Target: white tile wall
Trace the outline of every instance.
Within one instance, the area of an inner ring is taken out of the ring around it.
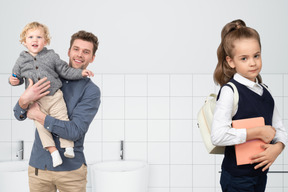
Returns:
[[[86,158],[89,163],[120,159],[120,140],[124,140],[124,158],[132,160],[144,160],[150,163],[150,173],[149,192],[213,192],[221,191],[219,184],[219,179],[223,155],[208,155],[202,142],[196,120],[198,110],[203,103],[205,98],[209,93],[218,91],[219,87],[213,84],[213,74],[96,74],[93,80],[100,88],[102,95],[102,102],[98,113],[91,125],[86,135],[85,150]],[[0,74],[1,85],[0,102],[2,109],[0,113],[0,146],[1,152],[0,161],[15,159],[14,147],[17,141],[24,140],[25,146],[24,158],[29,160],[35,129],[33,121],[27,120],[19,123],[13,116],[12,109],[25,87],[12,87],[7,83],[8,74]],[[288,127],[288,74],[263,74],[263,80],[269,86],[275,98],[277,107],[283,119],[284,124]],[[287,173],[270,173],[266,189],[273,192],[288,191]],[[287,147],[274,163],[270,170],[275,171],[288,170],[288,152]]]
[[[137,120],[126,120],[125,123],[125,141],[132,141],[141,142],[145,142],[147,141],[148,133],[148,124],[147,120],[139,120],[135,119]]]
[[[192,90],[193,76],[191,75],[170,75],[170,96],[190,96],[190,97],[193,96],[193,88]]]
[[[191,163],[187,165],[171,165],[170,170],[170,175],[171,173],[170,180],[170,186],[173,188],[192,188],[193,184],[192,183],[193,179],[193,174],[192,168],[193,170]]]
[[[142,97],[140,96],[144,97],[147,96],[147,75],[126,75],[125,78],[125,96],[131,96],[138,97],[136,96]]]

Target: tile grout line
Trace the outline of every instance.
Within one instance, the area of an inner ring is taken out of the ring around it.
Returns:
[[[12,136],[13,132],[13,127],[12,120],[13,122],[12,117],[12,113],[13,109],[10,113],[10,123],[11,129],[10,130],[11,134],[10,139],[11,139],[11,143],[10,158],[12,161],[13,157],[12,159],[13,144],[13,134]],[[11,108],[13,106],[12,99],[12,95],[13,91],[12,90],[12,86],[10,86],[11,100],[10,98],[11,104]]]
[[[104,137],[104,127],[103,122],[104,124],[103,119],[104,119],[103,116],[103,108],[104,110],[103,104],[105,103],[101,102],[102,106],[101,107],[101,160],[103,163],[104,159],[104,141],[103,143]],[[101,86],[102,90],[101,99],[101,101],[103,97],[102,96],[104,91],[103,80],[104,82],[103,74],[101,74]]]
[[[146,159],[148,163],[149,159],[149,141],[148,143],[149,139],[149,131],[148,126],[149,128],[148,123],[148,114],[149,116],[148,111],[149,107],[148,106],[148,82],[149,84],[148,79],[148,74],[146,74]]]
[[[171,173],[171,75],[169,75],[168,84],[169,82],[169,121],[168,119],[169,125],[169,186],[168,184],[169,188],[169,192],[171,192],[171,176],[172,178]]]
[[[192,180],[191,182],[192,186],[191,185],[192,189],[192,192],[194,191],[193,188],[193,181],[194,176],[193,172],[194,168],[193,164],[194,160],[193,162],[194,157],[193,152],[194,142],[193,135],[194,131],[193,126],[193,119],[192,121],[192,134],[191,138],[192,142],[192,153],[191,151],[192,155],[192,163],[191,161],[192,167],[192,171],[191,175],[192,174],[191,178]],[[192,90],[192,120],[193,118],[193,105],[194,107],[193,103],[194,99],[193,100],[194,96],[193,98],[194,95],[193,86],[194,75],[192,74],[191,82]]]

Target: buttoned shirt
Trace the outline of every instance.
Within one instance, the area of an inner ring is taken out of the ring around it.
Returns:
[[[37,129],[35,132],[35,138],[32,149],[29,164],[30,166],[41,169],[46,169],[52,171],[66,171],[75,170],[81,167],[82,164],[86,164],[86,160],[84,154],[84,139],[89,127],[89,126],[97,112],[100,104],[100,89],[88,78],[84,79],[71,81],[62,79],[61,78],[63,86],[61,88],[66,103],[69,121],[60,120],[48,115],[46,117],[44,123],[45,128],[52,133],[54,141],[63,161],[62,165],[55,167],[53,167],[50,153],[43,148]],[[69,140],[74,141],[74,148],[75,158],[67,158],[63,155],[65,149],[60,147],[60,143],[59,138],[63,138]],[[23,120],[27,118],[27,111],[21,108],[18,101],[14,108],[14,116],[19,120]],[[24,126],[23,129],[27,129]]]
[[[45,48],[41,51],[34,57],[26,51],[22,51],[13,68],[12,73],[13,74],[15,73],[17,77],[20,81],[19,85],[23,84],[25,78],[25,88],[29,87],[29,83],[28,79],[31,79],[35,83],[42,78],[47,77],[47,80],[50,81],[50,87],[48,90],[51,92],[47,95],[53,95],[63,85],[60,78],[64,78],[70,80],[77,80],[82,79],[82,69],[78,69],[70,67],[66,62],[60,59],[59,55],[54,52],[54,50]]]
[[[221,88],[221,93],[216,103],[214,114],[214,117],[211,130],[211,135],[212,143],[217,146],[230,146],[246,142],[247,132],[245,126],[241,129],[236,129],[231,127],[232,122],[232,118],[237,112],[238,104],[233,115],[233,97],[234,93],[230,86],[225,86]],[[287,140],[287,133],[284,126],[280,115],[277,109],[276,104],[274,107],[272,122],[272,126],[276,129],[276,134],[272,142],[274,143],[281,142],[286,146]],[[257,81],[255,82],[251,81],[237,73],[232,77],[238,82],[244,85],[251,90],[261,96],[263,93],[263,88]]]

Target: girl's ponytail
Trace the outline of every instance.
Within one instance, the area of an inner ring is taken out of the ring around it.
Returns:
[[[233,68],[231,68],[226,60],[226,57],[227,55],[224,48],[223,43],[221,43],[218,48],[217,51],[218,62],[216,67],[214,71],[214,82],[219,85],[222,86],[228,82],[233,76],[236,72],[237,71]]]
[[[227,55],[228,56],[232,58],[233,58],[233,53],[232,53],[234,46],[233,44],[235,40],[243,38],[254,38],[258,40],[261,49],[260,37],[257,31],[251,28],[247,27],[246,26],[245,22],[239,19],[233,21],[229,23],[224,26],[221,32],[221,42],[217,50],[217,52],[218,62],[214,72],[214,82],[219,85],[222,86],[228,82],[233,77],[236,72],[235,68],[231,68],[226,60]],[[259,74],[258,80],[261,82],[261,78]]]

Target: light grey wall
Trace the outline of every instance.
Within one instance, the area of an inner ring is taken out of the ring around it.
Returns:
[[[1,23],[0,38],[1,45],[0,49],[2,64],[2,72],[9,73],[19,53],[24,47],[19,44],[19,35],[22,29],[28,22],[37,21],[44,23],[49,27],[52,38],[51,46],[62,58],[67,60],[67,52],[71,34],[82,29],[93,32],[99,37],[100,45],[97,57],[94,64],[89,67],[92,71],[102,73],[212,73],[217,62],[216,50],[220,42],[220,31],[225,24],[235,19],[241,18],[250,26],[256,29],[262,37],[263,51],[263,72],[276,73],[287,72],[288,53],[288,29],[287,25],[288,21],[288,0],[244,0],[240,1],[236,0],[132,0],[87,0],[77,1],[73,0],[49,1],[29,0],[25,1],[17,0],[8,1],[0,0],[0,19]]]
[[[287,87],[288,69],[286,65],[288,61],[288,26],[288,1],[282,0],[173,0],[121,0],[85,0],[79,1],[69,0],[51,1],[27,0],[14,0],[8,1],[0,0],[0,43],[1,66],[0,77],[0,105],[2,109],[0,113],[0,161],[15,160],[15,146],[20,139],[25,141],[25,159],[29,159],[34,137],[35,129],[31,120],[20,122],[14,118],[12,109],[25,87],[11,87],[7,81],[18,55],[24,48],[19,42],[19,35],[22,29],[28,22],[37,21],[44,23],[49,27],[52,38],[50,48],[54,49],[64,60],[68,59],[67,52],[71,35],[75,32],[82,29],[93,32],[99,37],[100,45],[95,62],[88,67],[97,74],[91,79],[101,88],[102,96],[100,109],[89,129],[85,142],[85,153],[88,162],[94,162],[119,159],[120,140],[125,140],[125,158],[149,161],[151,176],[149,182],[149,192],[163,192],[220,191],[219,174],[222,156],[207,155],[197,127],[196,115],[205,98],[209,93],[217,90],[212,81],[212,75],[217,61],[216,50],[220,42],[220,32],[224,24],[240,17],[250,26],[256,29],[262,37],[263,59],[263,78],[272,90],[278,109],[287,128],[288,122],[288,91]],[[287,191],[287,174],[270,174],[267,187],[269,192]],[[288,170],[287,146],[285,150],[278,158],[270,170]],[[91,188],[90,181],[86,188]]]

